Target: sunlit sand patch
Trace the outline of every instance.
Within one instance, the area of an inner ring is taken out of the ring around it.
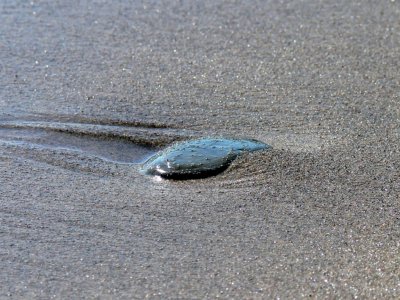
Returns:
[[[274,149],[283,149],[295,152],[317,152],[329,148],[334,147],[346,142],[343,138],[335,135],[329,135],[297,133],[291,133],[271,132],[269,133],[265,133],[261,135],[256,136],[256,138],[262,141],[273,141]]]

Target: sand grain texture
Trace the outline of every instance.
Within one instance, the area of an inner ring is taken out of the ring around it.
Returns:
[[[400,58],[400,1],[336,1],[332,3],[316,1],[150,1],[15,1],[7,0],[0,3],[0,122],[29,122],[84,124],[75,133],[117,138],[160,146],[185,138],[215,135],[257,139],[273,146],[272,151],[248,154],[236,160],[224,173],[212,178],[184,181],[158,181],[140,174],[138,165],[121,164],[66,149],[23,147],[0,141],[0,298],[46,299],[51,298],[175,299],[356,298],[383,299],[398,298],[400,294],[400,174]]]

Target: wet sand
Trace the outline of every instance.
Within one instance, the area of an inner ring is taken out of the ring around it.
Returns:
[[[332,4],[315,1],[182,1],[140,3],[127,1],[9,1],[0,4],[0,298],[46,299],[51,298],[179,299],[222,298],[251,299],[280,298],[398,298],[400,291],[400,172],[400,21],[400,1],[337,1]],[[203,136],[224,136],[257,139],[273,146],[274,150],[243,155],[219,176],[197,180],[177,181],[160,180],[140,174],[138,163],[127,164],[118,152],[118,159],[106,159],[103,152],[116,147],[132,151],[139,147],[133,159],[178,140]],[[82,151],[74,151],[82,139],[85,146]]]

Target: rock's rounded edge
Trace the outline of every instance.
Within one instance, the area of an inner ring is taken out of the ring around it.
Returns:
[[[253,139],[221,138],[209,137],[202,138],[176,142],[165,149],[160,151],[149,158],[142,164],[140,171],[142,174],[155,176],[159,176],[166,179],[177,179],[181,180],[203,178],[217,175],[229,167],[230,163],[240,155],[246,152],[252,152],[272,149],[272,146],[260,141]],[[179,151],[185,151],[186,145],[188,149],[194,146],[199,147],[204,147],[197,145],[203,141],[211,143],[210,147],[214,143],[226,143],[227,145],[213,146],[216,147],[222,147],[229,148],[230,141],[235,147],[229,150],[225,157],[221,157],[219,165],[212,165],[195,169],[185,168],[174,169],[165,157]],[[244,144],[239,147],[240,143]]]

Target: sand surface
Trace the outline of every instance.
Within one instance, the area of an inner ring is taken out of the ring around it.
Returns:
[[[400,292],[400,1],[136,1],[28,1],[2,0],[0,7],[0,298],[50,299],[98,298],[103,299],[198,299],[233,298],[240,299],[347,298],[379,299],[399,298]],[[126,163],[123,152],[136,152],[129,158],[136,162],[173,141],[202,136],[231,136],[257,139],[273,146],[274,150],[246,155],[235,161],[224,173],[211,178],[183,181],[162,181],[141,175],[138,164]],[[126,149],[115,154],[112,149]]]

